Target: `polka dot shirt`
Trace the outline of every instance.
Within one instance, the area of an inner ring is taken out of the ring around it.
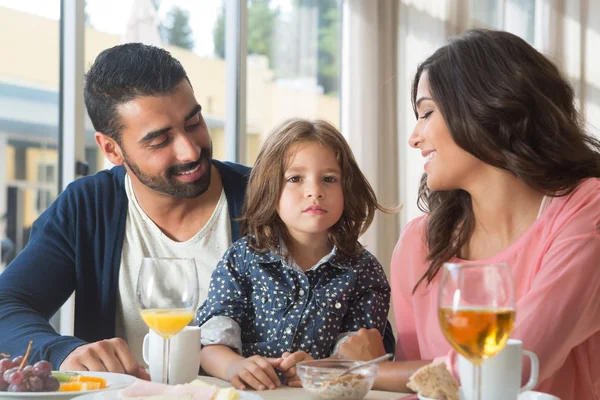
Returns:
[[[290,267],[281,257],[273,253],[260,253],[250,248],[247,237],[236,241],[222,258],[212,276],[207,299],[197,312],[197,322],[202,328],[202,344],[225,344],[247,357],[257,355],[265,357],[278,357],[285,352],[305,351],[316,359],[328,357],[339,336],[363,328],[376,328],[383,334],[390,305],[390,287],[383,268],[375,257],[365,250],[358,256],[348,258],[338,253],[336,248],[314,266],[305,272],[297,268]]]

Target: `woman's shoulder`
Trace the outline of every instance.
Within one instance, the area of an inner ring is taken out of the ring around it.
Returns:
[[[403,276],[408,277],[411,282],[416,278],[417,280],[427,268],[427,263],[426,259],[428,254],[426,242],[427,215],[422,215],[410,221],[404,228],[401,233],[393,253],[391,267],[392,275],[401,271]]]
[[[552,198],[550,203],[545,212],[545,222],[544,226],[547,233],[554,237],[564,238],[581,235],[597,233],[600,227],[600,179],[596,178],[588,178],[583,181],[570,193],[564,196]]]
[[[426,214],[415,218],[408,222],[402,230],[399,239],[397,246],[401,244],[407,244],[414,245],[419,243],[424,245],[425,241],[427,225],[427,219],[428,215]]]
[[[581,181],[573,191],[570,196],[570,201],[585,201],[589,202],[590,201],[600,202],[600,178],[588,178]]]
[[[575,189],[567,195],[553,198],[548,208],[558,215],[566,215],[571,216],[578,213],[587,213],[589,217],[596,216],[600,216],[600,178],[587,178],[579,183]]]

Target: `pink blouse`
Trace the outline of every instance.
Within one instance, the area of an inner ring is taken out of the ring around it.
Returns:
[[[536,353],[540,361],[540,372],[537,390],[557,396],[564,400],[600,400],[600,179],[586,179],[569,196],[554,198],[540,216],[518,240],[499,254],[477,262],[505,262],[510,266],[515,284],[517,317],[511,337],[522,340],[525,348]],[[412,291],[415,284],[426,271],[428,264],[425,260],[428,251],[424,241],[427,215],[412,220],[403,230],[392,257],[391,282],[394,309],[398,330],[396,360],[430,360],[450,354],[451,349],[439,326],[437,314],[437,298],[440,276],[439,272],[429,286],[423,281],[413,296]],[[463,261],[455,258],[451,262]]]

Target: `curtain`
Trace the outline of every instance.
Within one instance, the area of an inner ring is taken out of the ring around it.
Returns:
[[[369,181],[382,204],[392,206],[398,204],[399,180],[397,110],[397,48],[398,13],[399,3],[395,0],[345,0],[343,4],[342,43],[341,130],[348,141],[363,172]],[[378,258],[388,272],[392,249],[399,234],[398,216],[393,215],[384,215],[378,212],[370,229],[360,240],[363,245]]]

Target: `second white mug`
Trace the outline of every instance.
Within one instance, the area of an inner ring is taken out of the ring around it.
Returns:
[[[186,326],[183,330],[171,338],[170,351],[170,384],[180,384],[189,383],[198,377],[200,363],[201,333],[200,328],[196,326]],[[163,338],[151,330],[145,335],[143,343],[143,357],[145,362],[149,365],[150,374],[152,382],[162,382],[162,376],[163,344]]]
[[[523,343],[519,340],[513,339],[509,339],[505,348],[482,365],[481,388],[482,386],[482,400],[516,400],[518,396],[521,392],[533,389],[537,383],[539,371],[539,362],[537,356],[532,352],[523,349]],[[463,357],[459,355],[459,372],[461,380],[461,387],[464,400],[470,400],[474,398],[473,391],[473,364]],[[521,388],[523,355],[530,358],[531,371],[529,381]]]

